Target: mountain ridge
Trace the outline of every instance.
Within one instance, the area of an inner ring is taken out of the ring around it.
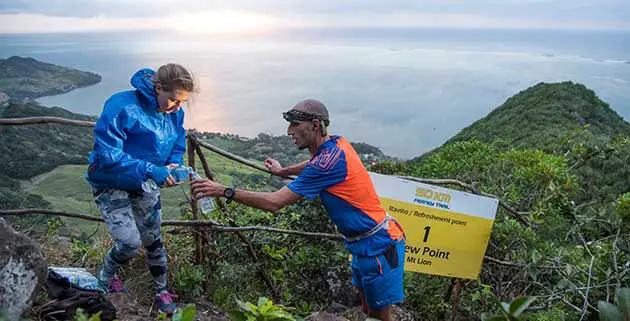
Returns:
[[[499,139],[512,148],[539,148],[549,151],[549,146],[559,143],[564,139],[566,132],[586,126],[594,135],[609,139],[619,134],[630,135],[630,123],[626,122],[619,114],[597,96],[593,90],[589,89],[582,84],[567,81],[558,83],[546,83],[542,82],[523,90],[507,99],[503,104],[496,108],[487,115],[463,129],[444,144],[458,141],[476,139],[487,143],[491,143]],[[508,129],[515,129],[511,134]]]

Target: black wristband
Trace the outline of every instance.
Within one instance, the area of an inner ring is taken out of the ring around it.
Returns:
[[[230,204],[235,195],[235,188],[233,187],[228,187],[224,190],[223,195],[226,199],[226,203]]]

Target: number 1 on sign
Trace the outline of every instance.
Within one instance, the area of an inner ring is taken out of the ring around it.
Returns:
[[[424,228],[425,232],[423,242],[425,242],[426,243],[428,239],[430,230],[430,226],[425,226]]]

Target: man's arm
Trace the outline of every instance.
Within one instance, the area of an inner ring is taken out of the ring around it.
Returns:
[[[291,191],[286,186],[274,192],[254,192],[237,188],[233,200],[240,203],[253,207],[265,210],[271,212],[276,212],[286,206],[294,203],[303,198],[301,196]]]
[[[285,186],[279,190],[272,192],[255,192],[237,188],[233,200],[240,203],[267,211],[272,212],[276,212],[286,206],[295,203],[303,197],[293,192]],[[205,197],[222,197],[227,186],[205,179],[192,180],[191,185],[195,198],[198,199]]]
[[[309,161],[307,160],[297,164],[288,166],[283,168],[278,161],[274,159],[267,158],[264,163],[267,168],[274,174],[279,176],[300,175],[304,169],[307,165]]]

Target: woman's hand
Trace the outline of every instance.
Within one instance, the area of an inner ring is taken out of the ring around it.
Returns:
[[[183,183],[181,182],[176,182],[175,178],[171,175],[169,175],[166,180],[164,184],[164,187],[170,187],[180,185]],[[169,164],[165,166],[169,169],[169,173],[173,168],[179,167],[179,164],[175,163],[171,164]]]

